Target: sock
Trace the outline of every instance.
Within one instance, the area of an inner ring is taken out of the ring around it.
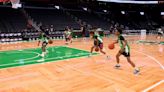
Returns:
[[[139,68],[137,67],[133,68],[136,70],[139,70]]]
[[[46,53],[47,52],[43,52],[41,53],[45,55]]]
[[[117,62],[116,66],[120,66],[119,62],[118,64]]]

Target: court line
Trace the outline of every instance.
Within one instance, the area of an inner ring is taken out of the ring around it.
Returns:
[[[24,60],[22,61],[32,59],[36,58],[40,56],[40,54],[36,52],[31,52],[33,51],[29,52],[31,51],[26,51],[22,52],[24,51],[22,49],[21,52],[8,52],[10,53],[33,53],[38,55],[31,58],[27,58],[18,60],[13,60],[15,61],[17,61]]]
[[[87,52],[90,52],[88,51],[83,49],[75,48],[75,47],[63,46],[64,47],[70,48],[73,49],[79,50]]]
[[[0,66],[10,65],[19,64],[21,63],[18,62],[14,63],[2,64]],[[38,49],[40,48],[36,48],[32,49],[28,49],[18,50],[10,50],[13,51],[22,51],[25,50],[23,51],[29,50],[33,50]],[[36,57],[31,57],[33,58],[32,59],[37,57],[41,55],[40,54],[36,52],[32,52],[38,54]],[[28,63],[33,62],[38,60],[33,60],[31,61],[27,62],[29,61],[25,62]],[[53,48],[63,47],[65,46],[56,46]],[[54,47],[52,46],[50,47],[49,47],[46,49]],[[6,51],[2,51],[4,52],[0,52],[1,53],[6,52]],[[27,59],[22,59],[24,60],[28,60],[29,58]],[[12,53],[17,53],[15,52],[9,52]],[[13,60],[16,61],[20,61],[18,60]],[[7,51],[7,52],[8,52],[9,51]],[[70,57],[71,57],[71,56],[70,55]],[[56,59],[56,58],[55,57],[55,59]],[[47,60],[47,59],[46,58],[46,60]],[[31,59],[31,58],[30,58],[30,59]]]
[[[0,53],[7,52],[15,51],[28,50],[33,50],[40,49],[42,47],[37,47],[35,48],[25,48],[27,49],[23,48],[25,49],[13,50],[6,50],[4,51],[5,50],[0,50]],[[47,49],[50,48],[55,48],[62,47],[66,47],[64,46],[48,46]],[[30,46],[31,46],[31,45],[30,44]]]
[[[147,92],[152,89],[163,83],[164,83],[164,80],[162,80],[153,85],[149,87],[142,91],[143,92]]]
[[[158,64],[159,64],[162,69],[163,70],[164,70],[164,66],[159,62],[161,61],[159,61],[155,58],[147,54],[140,51],[134,50],[134,51],[142,54],[150,58]]]
[[[23,61],[32,59],[36,58],[40,56],[40,54],[36,52],[31,52],[31,53],[34,53],[38,55],[30,58],[27,58],[18,60],[14,60],[14,61],[18,61],[22,60]],[[1,64],[0,66],[8,65],[12,64],[10,63],[8,64]],[[11,53],[21,53],[23,52],[8,52]],[[30,53],[30,52],[28,52],[24,51],[23,53]],[[15,64],[20,64],[18,63],[12,63]],[[1,51],[1,53],[2,53],[2,52]]]
[[[78,56],[80,57],[73,58],[69,57],[71,58],[59,60],[47,62],[43,62],[39,63],[27,64],[19,66],[13,66],[4,68],[0,68],[0,71],[2,69],[6,69],[11,68],[20,67],[29,66],[30,65],[30,66],[34,65],[43,64],[54,62],[64,61],[65,60],[74,59],[87,57],[89,56]],[[95,55],[91,55],[93,56],[97,55],[96,53]]]
[[[134,50],[134,51],[142,54],[150,58],[158,64],[159,64],[162,69],[164,70],[164,66],[159,62],[161,61],[159,61],[155,58],[151,56],[140,51]],[[160,81],[155,84],[154,84],[151,86],[142,91],[143,92],[147,92],[152,89],[156,87],[162,83],[164,83],[164,80],[162,80]]]
[[[71,58],[75,56],[79,56],[77,54],[76,55],[72,55],[62,56],[64,57],[59,56],[54,58],[50,58],[44,59],[44,61],[47,60],[56,59],[60,58],[58,59],[63,58]],[[0,66],[12,65],[16,64],[20,64],[21,63],[18,62],[14,63],[2,64]],[[39,60],[33,60],[31,61],[26,61],[25,63],[37,62]],[[90,53],[84,53],[82,54],[80,53],[81,56],[78,57],[83,57],[82,55],[88,55]],[[61,59],[64,60],[66,59]],[[50,62],[52,62],[51,60]],[[85,57],[87,56],[84,56]],[[57,59],[57,61],[58,61],[58,60]]]

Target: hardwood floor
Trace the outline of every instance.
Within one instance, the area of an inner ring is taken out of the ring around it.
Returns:
[[[149,88],[147,92],[163,92],[164,88],[164,82],[159,82],[164,80],[164,45],[156,45],[138,44],[134,42],[141,38],[137,36],[135,37],[125,37],[130,41],[131,53],[131,57],[135,64],[140,67],[141,71],[140,75],[133,75],[133,69],[127,62],[125,57],[121,56],[120,61],[121,67],[119,70],[113,68],[116,63],[115,56],[119,49],[118,45],[116,45],[114,50],[107,49],[108,43],[110,43],[116,38],[104,38],[104,46],[110,58],[109,60],[106,60],[105,56],[101,55],[102,54],[90,57],[77,58],[68,60],[64,60],[59,62],[55,62],[40,64],[31,65],[2,69],[0,69],[0,92],[141,92]],[[19,49],[32,48],[37,48],[37,42],[22,42],[24,43],[6,44],[0,44],[0,51],[9,50]],[[87,42],[80,39],[75,39],[73,43],[69,47],[77,48],[90,51],[90,48],[93,42],[89,39]],[[64,45],[64,40],[54,40],[54,42],[51,46]],[[148,36],[146,40],[157,40],[152,36]],[[157,83],[159,83],[159,85],[149,89],[152,86]],[[160,40],[164,42],[164,39]]]

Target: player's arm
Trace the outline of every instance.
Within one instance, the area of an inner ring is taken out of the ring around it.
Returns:
[[[82,26],[80,29],[81,33],[82,32],[84,28]]]
[[[39,39],[38,44],[39,47],[41,41]]]
[[[43,34],[47,37],[45,38],[51,39],[49,35],[45,34]]]
[[[113,44],[117,44],[118,42],[118,40],[117,40],[113,42]]]
[[[124,37],[122,37],[120,38],[123,43],[123,47],[121,49],[122,53],[125,49],[126,44],[127,46],[127,40],[124,39]]]
[[[96,39],[96,47],[98,47],[99,43],[98,39]]]
[[[123,40],[123,50],[127,44],[127,40]]]
[[[42,38],[41,33],[39,33],[39,37],[38,46],[39,46]]]
[[[64,36],[66,36],[66,31],[64,31]]]

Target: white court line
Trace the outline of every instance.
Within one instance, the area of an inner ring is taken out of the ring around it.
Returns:
[[[90,52],[86,50],[73,47],[62,46],[64,47],[74,49],[86,52]]]
[[[161,61],[159,61],[153,57],[140,51],[134,50],[134,51],[142,54],[150,58],[158,64],[159,64],[162,69],[163,70],[164,70],[164,66],[159,62]]]
[[[87,55],[90,53],[82,53],[84,54],[80,53],[81,54],[80,55],[79,55],[78,54],[72,55],[62,56],[64,57],[59,56],[54,58],[48,58],[43,60],[46,60],[57,59],[60,58],[58,59],[64,58],[71,58],[75,56],[83,57],[84,56],[80,56],[81,55]],[[12,65],[16,64],[20,64],[21,63],[18,62],[14,63],[2,64],[0,66]],[[27,61],[23,63],[29,63],[37,61],[38,60],[33,60],[31,61]],[[65,59],[63,59],[63,60],[64,60]]]
[[[23,59],[23,61],[31,59],[36,58],[40,56],[40,54],[36,52],[31,52],[39,55],[36,56],[31,58]],[[21,63],[17,62],[15,63],[1,64],[0,66],[12,65],[19,64]],[[24,51],[28,50],[41,49],[39,48],[35,48],[33,49],[29,49],[17,50],[10,50],[13,51],[23,51],[24,50]],[[65,47],[63,46],[56,46],[54,47],[52,46],[47,48],[52,48]],[[34,60],[30,61],[28,62],[28,61],[24,63],[28,63],[36,61],[38,60]],[[1,52],[0,53],[2,53],[7,52],[5,51]],[[16,52],[8,52],[11,53],[16,53]],[[20,61],[18,60],[13,60],[16,61]],[[18,52],[17,53],[21,53],[22,52]],[[56,58],[55,57],[55,59],[56,59]],[[47,60],[47,59],[46,58],[46,60]]]
[[[36,58],[40,56],[40,54],[36,52],[31,52],[33,51],[29,52],[31,51],[25,51],[23,52],[23,50],[20,52],[10,52],[8,53],[33,53],[38,55],[36,56],[31,58],[27,58],[18,60],[14,60],[14,61],[18,61],[23,60],[23,61],[32,59]]]
[[[150,58],[158,64],[160,65],[160,66],[164,71],[164,66],[159,62],[161,61],[159,61],[153,57],[140,51],[136,51],[136,50],[134,51],[142,54]],[[152,89],[161,84],[162,83],[164,83],[164,80],[162,80],[160,81],[155,84],[154,84],[151,86],[142,91],[143,92],[147,92]]]
[[[152,89],[163,83],[164,83],[164,80],[162,80],[160,81],[146,89],[141,92],[147,92]]]
[[[40,54],[36,52],[30,52],[33,53],[37,54],[37,56],[30,58],[22,59],[18,60],[14,60],[14,61],[18,61],[22,60],[23,61],[32,59],[36,58],[40,56]],[[19,64],[19,62],[17,62],[15,63],[3,64],[0,65],[1,66],[10,65]],[[22,53],[20,52],[8,52],[11,53]],[[25,53],[31,53],[29,52],[22,52]]]

